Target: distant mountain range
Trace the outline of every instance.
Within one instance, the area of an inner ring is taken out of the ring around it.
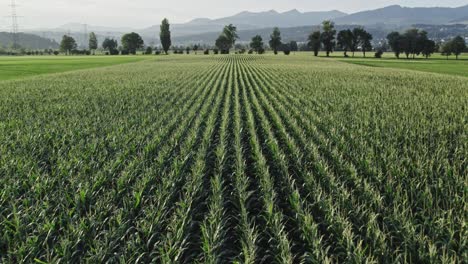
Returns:
[[[404,25],[421,24],[433,24],[437,25],[444,24],[450,24],[455,22],[460,19],[465,18],[465,21],[468,15],[468,5],[456,8],[435,7],[429,8],[419,8],[421,7],[414,8],[402,7],[398,5],[393,5],[384,8],[373,10],[360,12],[337,18],[335,21],[338,24],[353,24],[364,25],[381,24],[396,25],[400,26]]]
[[[262,12],[251,12],[245,11],[232,16],[216,19],[198,18],[186,23],[171,24],[172,37],[177,41],[183,41],[190,39],[202,38],[206,41],[206,36],[212,36],[221,31],[225,24],[235,24],[239,31],[256,31],[265,30],[277,26],[285,30],[292,31],[296,28],[319,25],[324,20],[328,19],[332,20],[338,25],[358,25],[370,28],[377,28],[390,30],[406,28],[416,24],[441,25],[461,24],[468,25],[468,5],[455,8],[439,7],[426,8],[422,7],[410,8],[393,5],[384,8],[348,14],[339,11],[309,12],[301,12],[295,9],[281,13],[274,10]],[[125,33],[133,31],[141,34],[147,44],[158,44],[159,25],[155,25],[141,29],[135,29],[123,27],[109,27],[86,25],[86,32],[95,32],[101,42],[104,37],[112,37],[118,39]],[[56,40],[54,41],[59,42],[63,34],[69,33],[76,38],[78,43],[84,45],[86,38],[84,37],[85,25],[78,23],[70,23],[51,29],[33,29],[25,32]]]
[[[174,37],[210,32],[220,31],[225,24],[233,24],[237,26],[239,30],[247,30],[265,28],[270,28],[276,26],[285,28],[290,27],[294,27],[316,25],[320,24],[323,20],[330,19],[339,25],[360,25],[364,26],[377,25],[382,25],[388,27],[396,27],[409,26],[415,24],[432,24],[437,25],[459,23],[467,23],[468,17],[468,5],[456,8],[435,7],[431,8],[411,8],[394,5],[387,7],[368,11],[364,11],[352,14],[347,14],[339,11],[313,12],[301,12],[295,9],[281,13],[272,10],[264,12],[242,12],[233,16],[216,19],[199,18],[183,24],[176,24],[172,26]],[[157,25],[139,31],[142,33],[150,33],[154,34],[159,32],[159,26]]]
[[[308,12],[302,13],[295,9],[290,11],[281,13],[272,10],[264,12],[251,12],[245,11],[230,17],[215,19],[201,18],[195,19],[187,23],[172,25],[172,32],[175,37],[210,32],[220,31],[225,24],[235,24],[239,30],[246,30],[263,28],[275,25],[283,27],[291,27],[307,25],[315,25],[327,19],[334,19],[345,16],[348,14],[338,11],[316,12]],[[159,25],[155,25],[139,31],[143,34],[154,34],[159,32]]]

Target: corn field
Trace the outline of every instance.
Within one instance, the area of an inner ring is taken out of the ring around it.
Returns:
[[[96,69],[49,75],[0,83],[0,263],[78,263],[453,263],[463,263],[468,260],[467,197],[467,153],[468,79],[435,74],[359,66],[298,54],[287,57],[250,55],[165,57],[147,61]]]

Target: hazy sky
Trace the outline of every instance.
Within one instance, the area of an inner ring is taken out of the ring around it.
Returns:
[[[164,16],[174,23],[185,22],[191,19],[202,17],[215,18],[227,16],[246,10],[253,11],[264,11],[274,9],[278,11],[285,11],[296,8],[301,11],[320,11],[336,9],[345,12],[353,12],[382,7],[393,4],[412,7],[417,6],[443,6],[454,7],[468,4],[468,0],[325,0],[199,0],[75,0],[16,0],[18,5],[17,12],[19,16],[20,29],[47,27],[54,27],[72,22],[84,23],[95,25],[114,27],[126,26],[136,28],[142,28],[159,23]],[[0,31],[8,31],[11,25],[10,12],[10,0],[0,0]]]

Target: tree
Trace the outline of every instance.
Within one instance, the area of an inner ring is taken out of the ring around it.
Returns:
[[[363,28],[359,27],[355,28],[354,28],[352,32],[350,50],[352,53],[352,57],[354,57],[355,53],[358,49],[361,40],[360,37],[362,34],[364,30]]]
[[[239,38],[237,32],[237,27],[231,24],[228,25],[223,28],[223,33],[227,38],[230,42],[230,48],[232,48],[235,44],[236,40]]]
[[[215,45],[221,52],[221,54],[228,54],[231,47],[232,47],[232,43],[230,39],[224,34],[221,34],[217,39],[215,43]],[[215,54],[217,54],[216,51]]]
[[[419,43],[421,42],[420,40],[420,36],[421,32],[419,32],[419,30],[415,28],[406,31],[403,36],[406,43],[404,51],[406,55],[408,59],[411,54],[414,60],[415,56],[415,55],[420,53],[420,47]]]
[[[250,44],[250,48],[257,53],[259,53],[260,50],[263,49],[264,44],[261,36],[260,35],[256,35],[256,36],[252,38],[252,40]]]
[[[310,47],[314,52],[314,56],[318,56],[319,51],[321,47],[321,33],[320,31],[316,31],[309,35],[308,40],[308,47]]]
[[[461,36],[458,36],[451,40],[451,45],[450,45],[452,53],[455,55],[457,60],[458,60],[459,55],[467,48],[465,41]]]
[[[402,37],[399,32],[391,32],[391,33],[387,35],[388,44],[394,53],[398,60],[402,50]]]
[[[235,45],[235,42],[238,37],[237,32],[237,28],[231,24],[224,27],[222,32],[218,38],[215,43],[215,46],[220,50],[222,54],[228,54],[230,49]]]
[[[64,35],[60,44],[60,49],[61,51],[66,53],[67,54],[71,54],[71,52],[77,48],[77,44],[74,38],[70,36],[66,35]]]
[[[93,53],[94,55],[94,51],[98,48],[98,41],[96,36],[94,32],[91,32],[89,35],[89,51],[90,49]]]
[[[273,33],[270,35],[270,39],[269,44],[273,51],[274,51],[275,55],[278,53],[278,49],[279,49],[282,43],[281,40],[281,35],[280,31],[278,27],[276,27],[273,29]]]
[[[360,35],[359,37],[362,53],[363,51],[363,56],[366,57],[366,51],[370,51],[372,50],[372,46],[371,41],[373,38],[373,36],[369,33],[367,31],[363,30]]]
[[[196,55],[197,53],[197,52],[199,48],[199,47],[196,43],[195,46],[194,44],[192,48],[195,53]]]
[[[281,49],[285,55],[289,55],[291,51],[290,46],[289,44],[282,44]]]
[[[144,42],[140,35],[134,32],[126,34],[122,37],[121,43],[124,50],[128,51],[129,54],[136,54],[136,50],[142,48],[144,44]]]
[[[446,56],[448,61],[449,56],[453,55],[452,54],[452,49],[453,51],[452,44],[453,44],[452,41],[447,41],[449,42],[444,43],[441,48],[441,55]]]
[[[171,45],[171,34],[169,21],[165,18],[162,22],[160,28],[160,41],[164,51],[166,55],[167,55]]]
[[[347,52],[352,48],[353,42],[353,34],[351,30],[347,29],[348,30],[343,30],[338,33],[337,38],[337,44],[344,52],[344,57],[348,57]]]
[[[289,44],[290,49],[293,53],[294,52],[298,51],[298,45],[296,41],[291,41]]]
[[[322,25],[323,31],[321,34],[321,40],[323,44],[324,48],[326,52],[326,56],[329,57],[329,54],[332,53],[335,46],[336,45],[335,40],[336,30],[333,22],[329,20],[325,20],[327,21],[323,21]]]
[[[102,44],[102,48],[109,51],[109,54],[114,55],[116,53],[118,45],[117,41],[113,39],[107,38],[106,37]]]
[[[433,54],[436,50],[436,43],[432,40],[427,39],[427,40],[424,41],[423,46],[421,53],[426,57],[426,59]]]

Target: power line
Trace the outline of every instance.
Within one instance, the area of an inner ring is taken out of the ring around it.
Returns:
[[[85,22],[84,27],[84,43],[83,48],[84,46],[85,50],[88,42],[88,26]]]

